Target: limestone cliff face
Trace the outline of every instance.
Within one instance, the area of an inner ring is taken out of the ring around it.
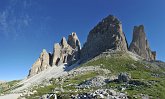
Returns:
[[[68,37],[68,44],[74,49],[76,49],[77,46],[80,50],[81,46],[80,42],[78,38],[78,37],[74,31],[73,33],[71,33]]]
[[[74,60],[79,60],[80,58],[80,56],[81,44],[78,37],[74,31],[73,33],[68,36],[68,41],[67,41],[70,46],[74,49],[74,53],[72,55],[69,60],[76,61]]]
[[[134,53],[140,56],[149,61],[151,60],[155,60],[156,58],[156,52],[152,52],[149,45],[148,41],[146,37],[146,34],[144,30],[144,26],[142,25],[138,26],[135,26],[133,32],[133,38],[131,43],[129,47],[129,50]]]
[[[78,60],[79,60],[80,56],[80,45],[81,45],[79,40],[75,32],[74,32],[68,36],[68,41],[63,37],[59,45],[57,42],[54,46],[53,56],[53,60],[52,65],[57,65],[57,66],[63,63],[67,63],[72,64],[72,62],[74,62]]]
[[[40,56],[37,60],[33,65],[29,73],[29,77],[33,76],[39,73],[40,72],[45,70],[50,67],[54,66],[58,66],[64,63],[72,64],[79,60],[84,61],[91,59],[105,51],[110,50],[124,51],[128,51],[128,46],[126,38],[124,32],[123,34],[122,26],[121,22],[115,17],[111,15],[109,15],[109,16],[105,18],[94,27],[89,33],[87,40],[82,49],[81,48],[81,44],[75,32],[71,33],[68,37],[68,41],[64,36],[61,40],[60,43],[55,43],[53,49],[53,53],[47,53],[44,49]],[[135,26],[134,28],[133,35],[133,39],[129,47],[129,51],[130,51],[142,57],[147,60],[155,60],[156,58],[156,52],[151,51],[149,44],[146,38],[146,36],[143,25],[139,25],[141,26]]]
[[[49,55],[45,49],[44,49],[40,55],[40,56],[37,60],[33,65],[30,71],[29,70],[29,75],[28,76],[30,77],[35,75],[42,71],[43,71],[50,67],[49,62]]]
[[[96,26],[90,31],[88,36],[87,41],[84,45],[81,51],[81,59],[88,59],[92,58],[109,49],[125,51],[127,51],[127,42],[124,34],[122,30],[122,25],[120,21],[115,17],[111,15],[110,15],[97,24],[97,26]]]
[[[60,43],[56,43],[54,46],[53,53],[53,60],[52,65],[56,65],[57,66],[63,63],[67,63],[68,59],[67,59],[69,55],[73,55],[72,54],[73,47],[72,49],[70,45],[69,46],[65,38],[63,37]]]
[[[50,67],[54,66],[58,66],[64,63],[72,64],[78,60],[80,59],[80,47],[81,45],[79,40],[75,32],[74,32],[68,36],[68,40],[67,41],[65,37],[62,38],[60,43],[55,43],[53,49],[53,54],[45,52],[47,51],[45,50],[44,49],[40,56],[37,60],[33,65],[30,71],[29,70],[29,74],[28,78],[29,77],[33,76],[41,72],[42,71],[43,71]]]

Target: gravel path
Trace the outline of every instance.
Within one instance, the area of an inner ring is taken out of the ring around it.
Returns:
[[[7,94],[9,95],[0,96],[0,99],[16,99],[21,95],[19,94]]]

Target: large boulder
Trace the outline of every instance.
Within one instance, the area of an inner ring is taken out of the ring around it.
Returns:
[[[42,53],[41,53],[39,58],[37,60],[32,66],[31,71],[30,69],[28,77],[29,77],[33,76],[41,72],[42,71],[43,71],[50,67],[49,60],[49,55],[45,49],[43,49]]]
[[[146,37],[146,34],[144,30],[144,26],[142,25],[138,26],[135,26],[133,32],[133,38],[131,43],[129,47],[129,50],[134,53],[140,56],[149,61],[157,59],[156,58],[156,52],[152,52],[150,48],[149,43]]]
[[[110,15],[104,19],[100,22],[90,31],[86,42],[83,47],[81,51],[81,59],[84,60],[90,59],[96,56],[109,49],[123,51],[127,51],[128,45],[127,47],[127,42],[124,34],[122,30],[122,25],[120,21],[115,17],[111,15]]]
[[[131,75],[127,73],[120,73],[118,76],[118,81],[121,82],[127,82],[131,80]]]

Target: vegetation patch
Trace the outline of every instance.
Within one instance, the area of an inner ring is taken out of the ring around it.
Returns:
[[[132,99],[134,96],[141,97],[138,95],[143,94],[145,94],[150,96],[151,98],[156,99],[164,99],[165,97],[165,93],[164,95],[165,89],[165,76],[163,75],[164,69],[157,67],[154,65],[148,63],[150,62],[141,61],[143,60],[136,61],[131,58],[128,56],[122,55],[120,55],[116,57],[103,57],[96,60],[93,60],[81,65],[82,66],[99,66],[102,68],[104,68],[109,70],[113,73],[111,74],[117,75],[122,72],[126,72],[130,74],[131,74],[132,80],[136,80],[136,81],[144,83],[144,84],[139,86],[135,86],[129,85],[130,86],[125,86],[125,83],[120,83],[112,82],[106,85],[107,88],[115,88],[120,89],[117,91],[121,91],[121,86],[126,87],[125,91],[124,92],[128,93],[128,94]]]
[[[68,99],[68,96],[69,98],[72,94],[83,93],[88,91],[91,89],[79,90],[79,92],[75,86],[76,85],[77,85],[83,82],[84,81],[89,79],[98,75],[98,73],[94,72],[87,72],[89,73],[85,73],[81,75],[76,76],[72,78],[67,79],[63,81],[56,81],[56,79],[51,79],[51,85],[47,86],[43,86],[38,88],[38,87],[33,89],[33,91],[36,90],[36,93],[32,94],[34,95],[26,96],[26,99],[37,99],[41,96],[49,93],[57,92],[57,95],[63,99],[66,99],[64,98]],[[61,91],[64,90],[64,92]]]
[[[4,94],[8,92],[14,88],[16,87],[14,86],[16,86],[19,81],[20,83],[20,80],[14,80],[12,81],[11,81],[0,84],[0,94]],[[18,87],[17,86],[17,88],[18,88]]]
[[[152,99],[164,99],[165,95],[164,93],[165,91],[165,77],[163,74],[164,70],[160,68],[159,67],[142,60],[136,61],[127,55],[122,53],[120,54],[122,55],[119,54],[116,56],[98,58],[97,60],[93,60],[89,61],[88,62],[81,65],[80,67],[93,66],[99,66],[102,68],[110,70],[112,74],[111,74],[107,76],[112,76],[112,75],[116,76],[123,72],[125,72],[131,75],[131,80],[128,82],[120,82],[110,81],[109,83],[101,87],[106,89],[108,89],[106,88],[118,90],[116,91],[121,92],[127,93],[130,99],[132,99],[136,98],[141,99],[141,95],[147,95]],[[102,72],[87,72],[72,78],[68,78],[63,81],[57,82],[54,78],[51,85],[40,88],[37,89],[37,93],[36,93],[28,98],[26,99],[36,99],[33,97],[37,97],[46,94],[44,93],[48,93],[57,88],[61,88],[65,91],[59,91],[57,94],[59,98],[60,99],[67,99],[72,95],[73,95],[90,92],[91,92],[100,88],[93,88],[79,89],[74,86],[76,86],[96,76],[105,74]]]

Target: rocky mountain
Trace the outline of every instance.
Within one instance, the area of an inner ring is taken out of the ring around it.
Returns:
[[[129,50],[134,53],[140,56],[149,61],[154,60],[156,60],[156,53],[155,51],[151,51],[148,40],[147,41],[146,34],[144,28],[144,26],[142,25],[138,26],[135,26],[133,32],[133,38],[131,43],[129,47]]]
[[[34,64],[33,64],[31,69],[30,69],[28,77],[31,77],[49,68],[50,67],[54,66],[58,66],[64,63],[72,64],[76,62],[76,61],[80,59],[80,52],[81,44],[75,32],[71,33],[68,37],[68,39],[67,41],[65,37],[62,38],[60,43],[55,43],[53,49],[53,54],[49,53],[44,49],[40,55],[40,56]]]
[[[111,15],[109,15],[96,25],[89,33],[87,40],[82,49],[81,48],[81,44],[75,32],[71,33],[68,37],[68,41],[64,36],[61,40],[60,43],[55,43],[53,49],[53,53],[47,53],[44,49],[39,58],[33,65],[29,73],[29,77],[30,77],[39,73],[45,70],[50,67],[54,66],[58,66],[64,63],[72,64],[79,60],[82,62],[86,62],[86,61],[91,59],[104,52],[112,50],[123,51],[127,52],[128,50],[136,54],[149,61],[154,60],[156,60],[156,52],[151,50],[149,46],[148,40],[147,40],[143,25],[137,26],[134,27],[133,34],[133,39],[129,47],[124,33],[122,29],[122,23],[115,17]]]
[[[74,32],[69,35],[67,40],[64,36],[59,43],[55,43],[53,49],[53,54],[49,53],[45,50],[43,50],[39,57],[32,67],[27,78],[14,85],[10,90],[2,91],[3,94],[8,93],[15,93],[14,95],[20,96],[20,98],[31,99],[35,98],[36,99],[40,98],[45,99],[54,97],[58,97],[60,99],[164,99],[165,97],[164,93],[165,89],[165,63],[161,61],[156,61],[156,52],[151,51],[149,44],[147,40],[143,25],[135,26],[133,32],[133,39],[128,49],[127,41],[122,29],[122,24],[115,16],[109,15],[100,22],[90,31],[86,42],[82,48],[78,37]]]
[[[83,47],[81,51],[81,59],[84,60],[90,59],[100,54],[105,51],[110,49],[114,50],[127,51],[127,42],[125,36],[124,32],[123,34],[122,26],[121,22],[115,17],[111,15],[109,15],[109,16],[105,18],[100,22],[90,31],[86,42]]]

